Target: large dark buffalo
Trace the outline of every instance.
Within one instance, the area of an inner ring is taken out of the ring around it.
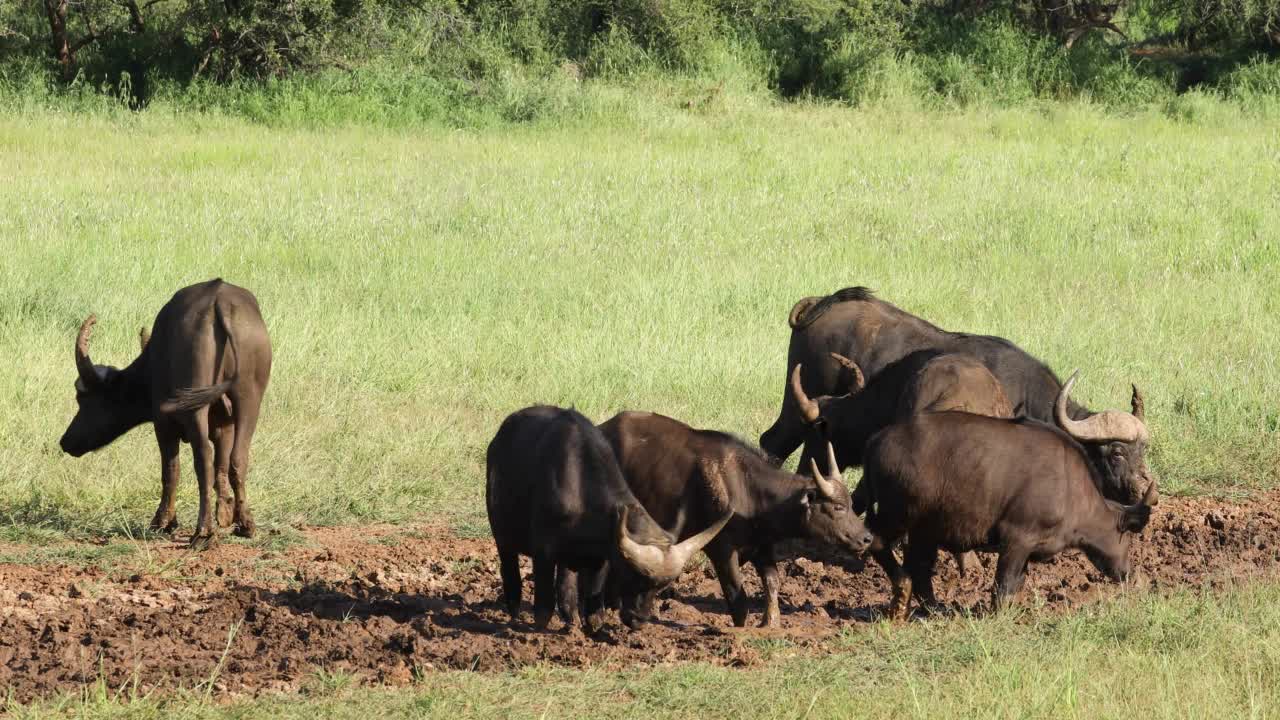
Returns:
[[[857,364],[837,354],[831,355],[850,372],[849,393],[839,396],[822,396],[812,399],[805,394],[801,381],[802,367],[797,365],[792,373],[791,390],[806,426],[804,457],[818,457],[821,446],[831,447],[838,468],[862,465],[864,445],[872,435],[891,424],[904,421],[921,412],[959,411],[1006,418],[1013,417],[1012,409],[1001,385],[981,362],[972,356],[927,350],[914,352],[888,366],[867,384]],[[958,554],[955,561],[962,576],[966,573],[966,559]],[[859,515],[867,510],[854,501],[853,510]]]
[[[105,446],[139,424],[153,422],[162,462],[162,490],[160,503],[151,523],[152,530],[176,530],[175,496],[179,475],[179,442],[192,445],[200,498],[199,517],[191,542],[194,547],[206,547],[216,540],[217,527],[236,523],[235,533],[250,538],[255,529],[245,490],[249,464],[249,452],[272,365],[271,343],[255,297],[247,290],[217,279],[181,289],[160,309],[149,335],[143,329],[140,355],[124,369],[93,364],[87,347],[96,316],[90,315],[81,326],[75,344],[77,412],[60,441],[63,451],[76,457]],[[214,491],[217,498],[215,525]]]
[[[838,472],[824,478],[813,464],[813,478],[775,469],[759,451],[726,434],[692,428],[672,418],[646,412],[623,412],[599,426],[615,452],[629,487],[656,522],[676,536],[683,538],[729,511],[733,519],[704,550],[712,562],[736,627],[745,625],[748,613],[748,599],[742,588],[741,563],[749,561],[755,565],[764,585],[767,602],[762,626],[776,626],[779,622],[779,583],[774,544],[786,539],[808,537],[853,553],[862,553],[872,540],[861,521],[851,510],[850,492]],[[648,611],[652,596],[642,605]]]
[[[845,395],[808,397],[802,383],[802,365],[793,368],[790,389],[805,429],[803,458],[817,458],[828,443],[832,445],[840,468],[861,466],[863,448],[870,437],[883,428],[922,412],[961,411],[997,417],[1013,417],[1012,407],[999,382],[981,362],[972,356],[926,350],[914,352],[891,364],[865,384],[858,365],[837,354],[834,358],[847,368],[854,379]]]
[[[793,308],[788,319],[792,329],[782,407],[776,422],[760,436],[761,447],[779,464],[805,441],[805,422],[791,387],[791,373],[798,364],[803,366],[801,381],[811,395],[840,395],[848,390],[849,370],[830,353],[840,354],[857,365],[869,382],[888,367],[913,352],[927,350],[969,355],[981,361],[999,382],[1016,415],[1053,423],[1055,401],[1062,383],[1048,367],[1007,340],[999,337],[948,332],[875,297],[869,289],[858,287],[841,290],[831,296],[803,298]],[[1117,463],[1140,465],[1146,479],[1145,441],[1126,435],[1109,438],[1109,442],[1089,445],[1095,464],[1103,468]],[[1122,502],[1134,503],[1143,493],[1147,485],[1121,485],[1108,481],[1103,487],[1109,498]],[[1094,414],[1070,401],[1065,412],[1072,420],[1086,420]],[[1133,414],[1141,420],[1143,403],[1141,394],[1133,387]]]
[[[728,514],[709,518],[698,534],[680,542],[655,522],[628,488],[609,445],[596,427],[577,411],[537,405],[511,414],[502,424],[487,450],[486,506],[499,557],[504,599],[513,622],[518,619],[521,600],[520,554],[533,558],[535,626],[545,628],[556,608],[557,569],[561,596],[557,602],[571,624],[579,608],[589,630],[600,627],[608,580],[622,599],[621,617],[630,628],[641,619],[636,603],[650,591],[667,586],[679,576],[688,560],[712,540],[729,519]],[[565,597],[576,585],[577,597]]]
[[[1155,483],[1149,483],[1139,502],[1127,506],[1105,498],[1098,488],[1102,481],[1084,446],[1065,430],[1028,418],[1002,419],[961,412],[922,413],[873,435],[865,450],[864,474],[854,495],[868,508],[866,524],[877,535],[873,555],[894,584],[890,616],[904,619],[913,593],[922,603],[933,604],[932,574],[939,548],[955,553],[977,550],[999,553],[992,607],[1000,608],[1022,585],[1028,560],[1042,561],[1068,548],[1081,548],[1096,567],[1114,580],[1124,580],[1129,572],[1128,550],[1134,534],[1145,528],[1155,497]],[[1066,410],[1074,375],[1059,395],[1055,414],[1060,425],[1071,426]],[[1129,426],[1133,433],[1145,433],[1127,413],[1103,414],[1110,423]],[[894,542],[907,535],[903,571],[890,549]]]

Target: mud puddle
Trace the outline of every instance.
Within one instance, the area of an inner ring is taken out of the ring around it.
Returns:
[[[349,673],[371,684],[406,684],[417,674],[443,669],[494,671],[534,664],[615,668],[695,661],[742,667],[761,662],[761,638],[784,638],[801,652],[819,652],[832,635],[874,622],[888,601],[887,582],[879,568],[857,559],[814,554],[783,562],[782,629],[757,630],[758,606],[744,629],[733,628],[709,565],[692,568],[659,603],[659,620],[633,633],[612,617],[603,631],[588,638],[555,622],[547,633],[511,626],[497,601],[500,587],[492,541],[459,538],[439,527],[307,528],[306,543],[275,553],[229,542],[205,553],[189,553],[181,542],[145,542],[144,561],[101,567],[0,564],[0,684],[21,702],[103,680],[112,688],[135,682],[140,690],[211,687],[218,698],[295,690],[322,671]],[[1267,493],[1241,504],[1202,498],[1163,498],[1143,538],[1135,544],[1133,585],[1151,590],[1209,586],[1276,575],[1280,565],[1280,493]],[[1018,603],[1045,603],[1044,612],[1060,611],[1119,592],[1075,552],[1032,567]],[[961,581],[951,560],[942,556],[936,585],[941,599],[962,607],[984,607],[991,587],[994,557]],[[524,622],[531,620],[527,565]],[[753,596],[760,590],[753,572],[744,567]]]

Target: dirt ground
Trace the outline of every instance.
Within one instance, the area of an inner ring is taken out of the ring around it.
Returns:
[[[492,541],[460,538],[441,528],[391,526],[305,529],[306,542],[275,552],[229,542],[204,553],[190,553],[181,542],[152,541],[127,561],[105,567],[0,564],[0,685],[21,702],[103,680],[112,688],[134,682],[141,690],[208,687],[220,698],[295,690],[321,671],[352,673],[367,683],[404,684],[416,673],[448,668],[491,671],[531,664],[614,667],[694,661],[748,666],[761,661],[752,638],[784,637],[800,648],[819,653],[830,635],[875,620],[888,601],[886,580],[877,566],[795,547],[798,557],[783,564],[783,629],[757,630],[758,606],[745,629],[733,629],[709,565],[692,568],[659,604],[659,621],[631,632],[613,618],[600,633],[588,638],[555,622],[547,633],[511,626],[497,601],[500,585]],[[1280,560],[1280,493],[1268,493],[1238,504],[1208,499],[1164,498],[1134,552],[1135,586],[1155,591],[1188,586],[1216,586],[1242,579],[1277,576]],[[1119,592],[1075,552],[1033,567],[1018,603],[1045,603],[1044,612],[1057,612]],[[982,608],[988,600],[994,560],[960,583],[953,562],[944,556],[939,562],[939,597],[961,607]],[[531,619],[527,564],[524,623]],[[753,572],[746,568],[752,593],[760,591]]]

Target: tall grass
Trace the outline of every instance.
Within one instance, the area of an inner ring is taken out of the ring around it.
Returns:
[[[1130,381],[1143,387],[1154,438],[1152,464],[1169,492],[1231,493],[1275,486],[1280,478],[1280,391],[1277,386],[1280,245],[1275,168],[1280,142],[1275,126],[1246,115],[1218,116],[1212,129],[1154,113],[1119,119],[1076,107],[946,114],[748,106],[726,112],[653,111],[643,123],[475,131],[287,130],[198,115],[90,119],[35,111],[0,118],[0,240],[6,260],[0,291],[0,355],[9,361],[0,384],[0,519],[79,534],[137,532],[158,499],[158,466],[152,433],[143,426],[100,453],[77,460],[61,455],[56,441],[74,411],[72,345],[78,323],[92,311],[100,318],[92,350],[95,361],[123,365],[137,353],[137,332],[179,286],[217,276],[252,289],[261,301],[277,353],[248,490],[260,521],[301,524],[431,517],[482,528],[483,447],[505,414],[536,401],[573,405],[599,421],[624,408],[647,409],[754,438],[772,422],[782,395],[789,307],[800,297],[860,283],[944,327],[1008,336],[1062,373],[1082,367],[1079,398],[1096,408],[1126,406]],[[194,517],[194,479],[186,455],[179,511],[188,527]]]

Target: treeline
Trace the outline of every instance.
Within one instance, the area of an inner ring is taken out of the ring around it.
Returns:
[[[537,113],[538,97],[552,87],[592,78],[622,79],[658,75],[720,79],[789,97],[810,96],[858,103],[895,93],[931,97],[955,103],[1089,96],[1109,104],[1137,104],[1192,88],[1233,96],[1280,96],[1280,0],[0,0],[0,81],[11,95],[25,91],[106,93],[141,108],[157,93],[197,104],[225,104],[239,93],[355,93],[409,99],[420,116],[448,114],[458,107],[515,106],[514,114]]]

